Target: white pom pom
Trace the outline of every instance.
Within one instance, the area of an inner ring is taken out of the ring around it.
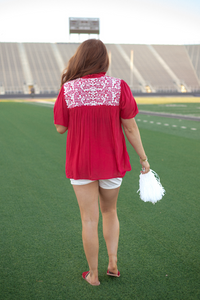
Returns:
[[[165,190],[160,182],[160,179],[157,173],[152,170],[145,174],[140,174],[139,179],[139,190],[136,192],[139,192],[141,200],[142,200],[145,202],[152,202],[154,205],[157,201],[161,200],[165,193]]]

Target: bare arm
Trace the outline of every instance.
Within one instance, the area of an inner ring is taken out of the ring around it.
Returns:
[[[140,162],[142,166],[142,171],[140,172],[144,174],[149,172],[150,168],[150,166],[147,160],[146,159],[147,157],[144,150],[141,139],[140,134],[138,127],[134,118],[130,119],[121,119],[124,130],[127,138],[130,143],[133,147],[140,158]]]
[[[66,132],[68,128],[64,126],[55,124],[56,129],[58,133],[62,134]]]

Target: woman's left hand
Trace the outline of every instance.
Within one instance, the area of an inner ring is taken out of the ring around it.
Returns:
[[[150,170],[150,165],[148,161],[146,160],[147,161],[142,161],[142,159],[140,159],[140,162],[142,166],[142,170],[141,173],[144,174],[148,173]]]

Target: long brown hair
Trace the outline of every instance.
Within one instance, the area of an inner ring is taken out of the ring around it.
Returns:
[[[67,68],[63,71],[61,79],[61,87],[65,82],[82,77],[86,75],[98,73],[105,72],[108,70],[109,64],[109,59],[106,47],[102,41],[95,39],[90,39],[85,41],[78,47],[78,48],[75,54],[71,58],[68,63],[68,64]]]

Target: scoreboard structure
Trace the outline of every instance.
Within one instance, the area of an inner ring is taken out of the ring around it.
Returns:
[[[69,18],[69,34],[98,34],[98,36],[100,31],[99,28],[99,18]]]

